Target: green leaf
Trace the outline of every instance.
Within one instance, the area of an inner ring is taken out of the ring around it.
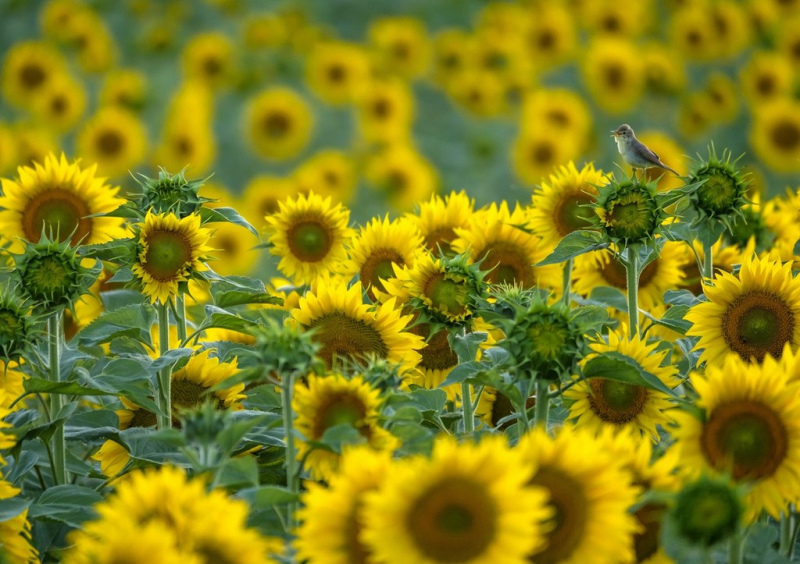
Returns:
[[[101,314],[98,318],[78,333],[76,337],[83,346],[93,346],[109,342],[116,338],[124,336],[131,337],[147,345],[152,348],[151,328],[156,321],[156,314],[154,308],[147,304],[139,304],[121,308]]]
[[[104,498],[95,490],[81,486],[68,484],[48,488],[30,508],[29,517],[35,520],[54,521],[63,523],[78,529],[85,521],[97,519],[97,515],[93,506]]]
[[[27,499],[18,497],[11,498],[0,500],[0,522],[5,522],[19,515],[30,506],[31,501]]]
[[[115,263],[124,262],[129,262],[122,259],[135,257],[137,242],[131,238],[129,239],[119,239],[100,244],[84,245],[80,246],[80,253],[82,257],[93,258],[99,259],[103,261]]]
[[[216,437],[216,443],[222,452],[227,454],[233,452],[238,442],[252,429],[256,426],[265,422],[268,418],[267,414],[249,411],[235,412],[232,416],[233,422],[224,428]]]
[[[663,209],[677,203],[682,199],[694,193],[707,180],[703,180],[694,183],[688,184],[684,186],[656,194],[656,200],[660,208]]]
[[[645,317],[657,324],[668,328],[683,335],[692,327],[692,323],[684,319],[685,314],[689,311],[690,307],[686,305],[676,305],[669,308],[661,318],[656,318],[649,313],[644,311],[642,312]]]
[[[149,428],[132,428],[119,432],[119,438],[128,451],[131,457],[137,460],[160,464],[183,460],[183,455],[179,453],[179,449],[186,445],[186,439],[178,429],[166,429],[159,431]]]
[[[247,487],[253,487],[258,485],[259,477],[258,468],[255,457],[247,455],[245,456],[228,459],[218,471],[219,473],[217,483],[220,487],[232,489],[237,489]]]
[[[479,361],[471,361],[469,362],[461,363],[452,369],[444,381],[439,386],[439,388],[443,388],[453,384],[459,384],[469,379],[486,370],[486,366]]]
[[[326,429],[319,441],[309,441],[310,444],[329,450],[336,453],[340,453],[343,446],[362,444],[367,440],[361,435],[357,429],[348,423],[344,423],[335,425]]]
[[[115,392],[99,389],[84,386],[77,382],[53,382],[41,378],[31,377],[24,381],[25,392],[29,394],[38,393],[46,393],[76,395],[99,396],[106,395],[116,395]]]
[[[597,250],[607,248],[610,244],[604,240],[602,234],[597,231],[583,229],[571,232],[561,239],[552,253],[534,266],[542,266],[561,263],[580,255]]]
[[[627,312],[627,296],[618,288],[603,286],[593,288],[588,298],[582,298],[576,297],[575,300],[582,305],[591,306],[599,306],[604,308],[609,307],[616,309],[622,312]]]
[[[236,497],[240,498],[246,501],[253,510],[270,508],[276,505],[281,505],[291,503],[298,500],[298,495],[289,491],[286,487],[268,485],[255,488],[246,489],[237,492]]]
[[[664,294],[664,303],[668,305],[679,305],[694,306],[701,301],[690,291],[685,289],[680,290],[667,290]]]
[[[423,411],[431,411],[439,414],[443,410],[447,400],[447,395],[445,391],[440,389],[436,389],[416,388],[410,394],[411,400]]]
[[[265,304],[282,305],[283,301],[280,297],[271,295],[267,292],[263,283],[259,280],[245,277],[231,276],[218,281],[213,282],[210,287],[210,292],[214,302],[219,308],[225,308],[245,304]]]
[[[258,231],[238,213],[235,209],[227,207],[222,207],[212,208],[204,207],[199,210],[202,223],[225,222],[241,226],[249,230],[254,236],[259,237]]]
[[[461,362],[465,362],[474,361],[477,356],[480,346],[488,337],[488,333],[484,332],[474,332],[465,334],[459,333],[454,335],[450,334],[447,338],[452,349],[456,354]]]
[[[3,470],[3,478],[11,484],[15,484],[18,480],[26,475],[39,461],[39,455],[31,450],[22,450],[16,457],[7,461],[7,465]]]
[[[247,334],[249,334],[249,329],[258,325],[258,323],[238,316],[218,307],[206,304],[205,308],[206,318],[198,329],[197,332],[211,328],[220,328],[227,329]]]
[[[585,378],[601,378],[641,386],[661,392],[674,399],[684,401],[680,398],[657,377],[646,371],[632,358],[614,351],[609,351],[588,361],[583,368],[582,373]]]

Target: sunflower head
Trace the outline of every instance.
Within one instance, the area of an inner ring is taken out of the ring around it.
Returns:
[[[741,211],[746,202],[748,183],[743,173],[735,166],[736,161],[731,162],[731,153],[727,149],[723,151],[721,160],[717,155],[713,144],[708,148],[709,153],[708,158],[695,164],[690,176],[690,183],[704,182],[692,195],[691,201],[699,214],[701,220],[706,217],[718,219],[729,225],[732,219],[735,224],[735,215],[741,215]]]
[[[77,254],[77,250],[70,245],[69,241],[60,242],[51,240],[44,231],[38,243],[26,243],[24,254],[15,256],[15,268],[14,273],[26,298],[30,299],[35,309],[50,310],[73,309],[74,303],[83,295],[89,293],[89,289],[96,279],[102,267],[98,260],[91,269],[81,265],[82,260]]]
[[[734,535],[742,524],[744,513],[744,507],[741,494],[727,479],[703,476],[693,482],[686,484],[676,496],[667,518],[670,527],[677,538],[689,545],[706,548],[716,545]]]
[[[760,206],[748,204],[745,204],[741,210],[742,221],[737,221],[729,226],[730,228],[723,233],[724,240],[727,245],[734,246],[744,249],[752,239],[755,244],[755,251],[760,252],[768,249],[772,247],[776,238],[776,234],[769,227]]]
[[[199,191],[204,183],[203,179],[190,181],[185,178],[183,170],[173,175],[162,168],[159,173],[157,178],[151,178],[141,174],[137,181],[141,188],[141,192],[134,202],[142,218],[147,211],[158,214],[163,213],[174,213],[178,218],[182,218],[198,211],[204,203],[213,201],[211,199],[199,196]]]
[[[599,190],[599,195],[594,207],[599,220],[597,224],[607,239],[619,245],[620,249],[629,245],[653,239],[658,228],[665,219],[665,215],[656,198],[656,184],[635,179],[626,179],[620,182],[613,180]]]
[[[28,312],[26,305],[7,290],[0,298],[0,357],[6,364],[10,361],[18,361],[30,342],[35,336],[34,322]]]

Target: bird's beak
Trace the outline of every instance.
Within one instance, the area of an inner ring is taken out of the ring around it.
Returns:
[[[616,130],[612,130],[611,132],[611,136],[613,137],[617,137],[619,134]]]

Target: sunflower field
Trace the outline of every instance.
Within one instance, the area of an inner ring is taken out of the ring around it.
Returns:
[[[800,559],[800,188],[800,0],[0,0],[0,564],[458,564],[782,564]]]

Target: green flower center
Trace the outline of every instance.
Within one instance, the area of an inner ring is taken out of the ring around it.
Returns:
[[[308,328],[316,328],[312,338],[321,345],[318,355],[326,364],[328,368],[332,367],[336,359],[364,361],[366,355],[373,354],[381,358],[387,358],[389,350],[380,333],[377,329],[363,321],[351,317],[343,313],[335,312],[323,316],[313,322]]]
[[[554,564],[567,559],[578,546],[584,534],[588,520],[588,502],[583,485],[560,469],[548,466],[542,466],[531,481],[532,485],[542,486],[549,491],[549,505],[556,511],[552,521],[553,527],[547,535],[548,542],[546,548],[540,552],[533,555],[532,561],[538,564]]]
[[[733,212],[741,199],[740,197],[745,190],[731,173],[724,169],[711,169],[696,176],[698,180],[707,180],[704,184],[699,187],[696,193],[697,197],[698,207],[710,215],[721,215]]]
[[[25,272],[24,284],[26,290],[35,301],[49,302],[58,301],[68,295],[72,289],[75,276],[74,268],[66,257],[55,255],[48,255],[31,260]]]
[[[416,500],[407,516],[406,526],[418,549],[430,559],[439,562],[465,562],[479,559],[495,538],[498,526],[496,505],[484,485],[465,477],[454,476],[434,484]]]
[[[620,195],[606,204],[607,211],[605,224],[611,236],[623,240],[638,241],[652,236],[656,226],[656,211],[650,208],[654,205],[640,192],[631,192]]]
[[[534,354],[545,360],[553,360],[559,358],[567,345],[570,331],[556,323],[544,321],[531,326],[527,331],[530,346]]]
[[[767,354],[780,359],[784,345],[792,340],[794,332],[794,323],[793,312],[783,299],[771,293],[760,291],[749,291],[736,298],[728,307],[723,316],[722,323],[722,330],[725,341],[732,350],[748,361],[754,357],[760,364]]]
[[[647,389],[641,386],[600,378],[593,378],[588,380],[591,391],[589,398],[589,403],[592,410],[599,418],[605,422],[615,424],[624,424],[634,420],[637,416],[641,414],[647,402],[648,396]]]
[[[328,255],[332,248],[332,234],[330,228],[319,220],[307,220],[290,227],[287,236],[288,244],[293,255],[303,262],[317,262],[323,259]]]
[[[145,256],[143,267],[153,278],[159,281],[169,281],[175,279],[183,270],[191,265],[192,257],[192,245],[183,233],[172,231],[156,231],[148,235],[147,240],[148,247]]]
[[[33,196],[22,213],[21,221],[25,238],[29,241],[35,243],[39,242],[43,228],[47,236],[57,240],[62,243],[72,234],[71,243],[76,244],[91,234],[92,226],[92,219],[85,217],[91,214],[87,204],[76,194],[70,191],[57,188],[43,191]]]
[[[708,479],[703,479],[685,488],[678,496],[672,517],[676,521],[680,535],[694,543],[709,546],[716,544],[733,534],[736,530],[742,516],[742,506],[734,491],[726,484],[719,482],[714,482]]]
[[[563,237],[574,231],[585,228],[589,226],[594,213],[591,207],[585,207],[594,201],[590,195],[579,192],[574,192],[564,195],[557,205],[553,219],[559,235]]]
[[[462,316],[469,313],[465,305],[468,295],[466,285],[463,280],[459,281],[445,278],[445,274],[437,274],[430,279],[427,283],[424,290],[425,294],[431,301],[433,308],[443,313],[450,318]]]

